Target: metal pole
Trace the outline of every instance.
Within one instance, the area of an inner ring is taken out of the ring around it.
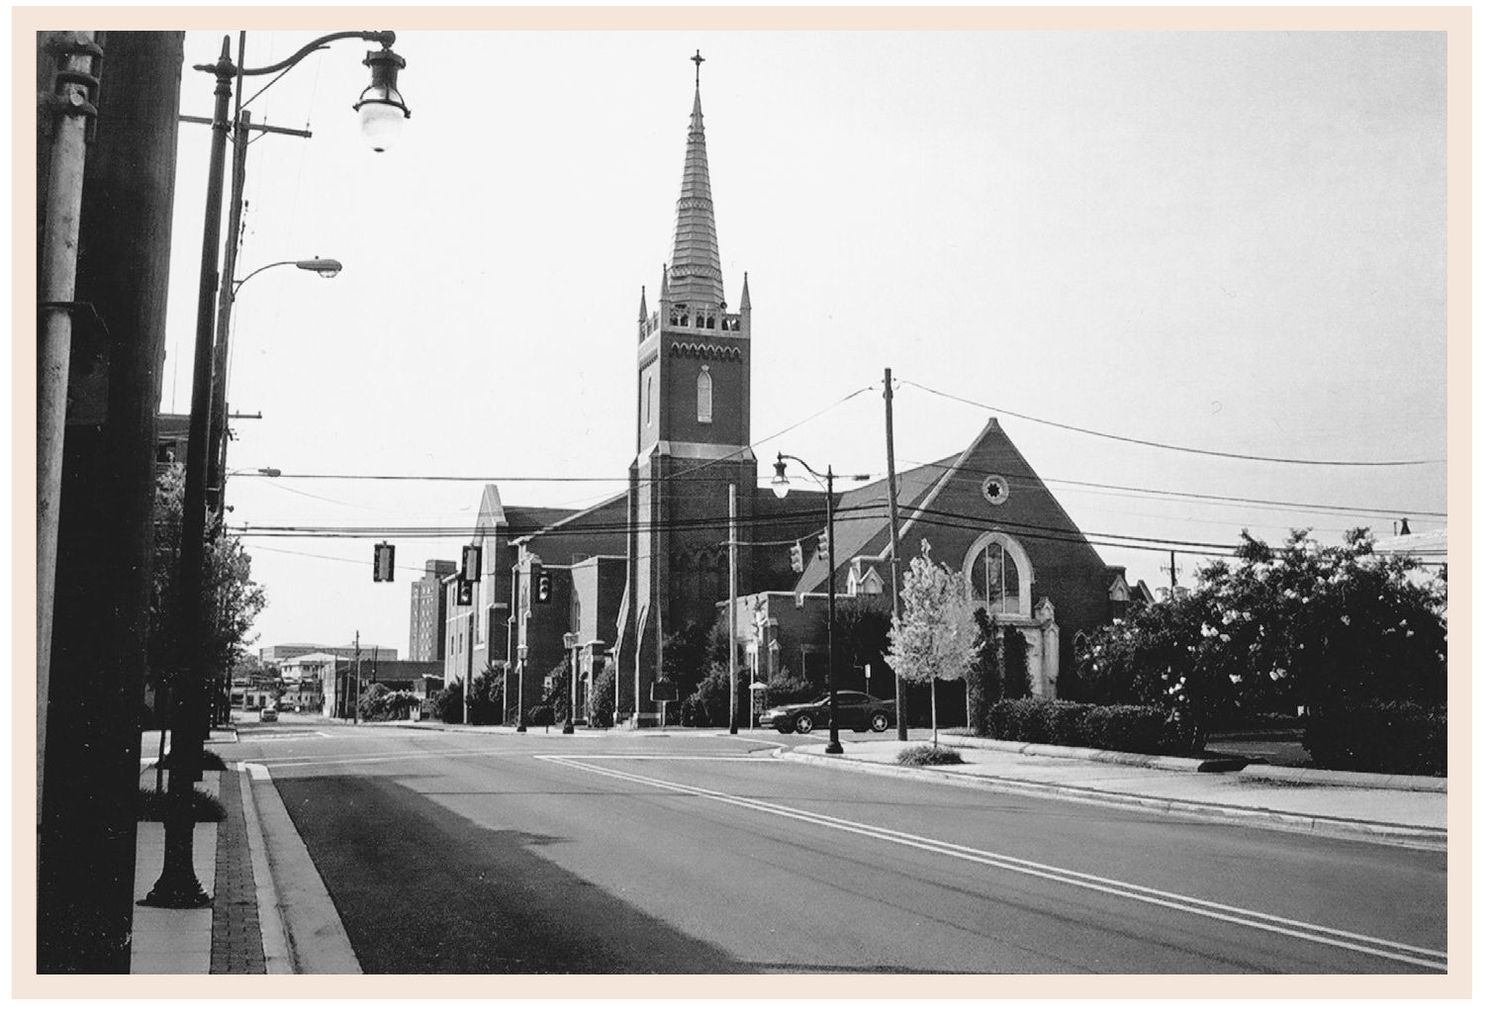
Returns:
[[[730,483],[728,489],[729,535],[728,548],[728,616],[729,650],[728,664],[729,676],[729,733],[735,735],[738,731],[737,717],[737,603],[737,489],[735,483]]]
[[[193,826],[191,794],[200,774],[202,746],[202,700],[207,654],[204,588],[207,453],[209,416],[212,405],[212,364],[214,321],[229,106],[235,68],[229,58],[230,37],[224,36],[219,61],[207,68],[216,74],[215,99],[199,285],[193,383],[184,489],[178,595],[182,641],[182,667],[176,676],[181,690],[171,741],[173,762],[168,789],[170,804],[165,830],[166,841],[162,874],[144,901],[147,905],[171,908],[201,907],[210,901],[194,874],[192,855]]]
[[[829,680],[829,742],[825,752],[832,755],[844,753],[839,738],[835,665],[835,582],[834,527],[833,523],[834,509],[833,471],[831,466],[826,469],[826,514],[828,569],[828,658]]]
[[[894,621],[899,618],[899,577],[900,563],[898,551],[899,529],[896,475],[893,445],[892,373],[889,367],[884,369],[884,389],[887,466],[887,491],[889,530],[891,615]],[[897,738],[902,741],[908,741],[904,680],[900,674],[894,672],[895,692],[895,707],[897,719]]]
[[[354,658],[354,665],[351,692],[352,702],[351,709],[353,724],[357,726],[361,694],[361,663],[360,632],[355,629]]]

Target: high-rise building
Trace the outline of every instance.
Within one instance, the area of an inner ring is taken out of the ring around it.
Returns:
[[[426,560],[424,575],[411,583],[409,657],[416,661],[444,660],[446,608],[441,589],[441,578],[456,572],[456,562],[447,560]]]

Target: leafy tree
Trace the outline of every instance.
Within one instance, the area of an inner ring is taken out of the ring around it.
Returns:
[[[480,674],[473,679],[467,705],[467,719],[470,724],[483,725],[499,724],[503,722],[502,712],[504,697],[504,662],[495,662],[489,664]]]
[[[878,666],[883,664],[890,645],[891,619],[888,600],[856,597],[837,600],[836,622],[834,636],[839,687],[858,686],[864,681],[864,669],[866,665]]]
[[[268,602],[263,587],[251,579],[251,559],[236,536],[227,534],[209,520],[204,557],[204,595],[208,602],[204,616],[208,624],[206,658],[209,682],[234,666],[248,646],[253,622]],[[159,692],[180,670],[178,585],[184,489],[184,465],[174,464],[157,474],[154,513],[154,536],[148,642],[149,684]]]
[[[663,645],[661,678],[674,685],[678,700],[682,701],[692,694],[706,673],[710,649],[709,634],[703,627],[692,624],[666,638]]]
[[[932,708],[933,739],[937,743],[936,680],[963,677],[975,654],[976,629],[972,603],[963,578],[941,563],[936,564],[931,560],[929,543],[924,539],[920,556],[913,559],[904,579],[901,617],[892,623],[888,662],[909,684],[929,683]]]
[[[1008,624],[1003,626],[981,606],[974,609],[976,633],[973,658],[966,676],[969,716],[972,726],[985,717],[990,705],[998,700],[1028,698],[1031,694],[1026,640],[1017,627]]]
[[[1202,747],[1210,730],[1242,713],[1287,710],[1303,704],[1314,714],[1339,711],[1378,700],[1444,705],[1446,693],[1445,585],[1439,581],[1417,582],[1414,562],[1404,557],[1376,555],[1366,529],[1347,531],[1343,545],[1323,547],[1303,530],[1294,530],[1278,552],[1244,532],[1235,564],[1215,560],[1200,570],[1192,594],[1148,606],[1091,635],[1079,653],[1078,667],[1101,702],[1163,705],[1194,730],[1194,749]]]
[[[599,728],[612,726],[614,720],[616,671],[614,662],[608,660],[605,666],[593,682],[591,688],[590,701],[587,707],[590,725]]]

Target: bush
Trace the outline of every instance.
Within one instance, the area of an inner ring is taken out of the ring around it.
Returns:
[[[800,703],[814,699],[817,692],[808,682],[784,670],[770,677],[766,682],[765,696],[767,707],[774,707],[779,705]]]
[[[460,683],[446,685],[436,694],[433,700],[433,712],[438,720],[447,724],[454,724],[461,723],[463,719],[463,695],[464,685]]]
[[[681,703],[682,724],[689,726],[705,726],[724,727],[730,724],[730,688],[729,665],[714,663],[695,691]],[[739,670],[737,684],[737,720],[739,725],[748,724],[750,674],[745,670]]]
[[[896,758],[898,764],[915,767],[964,764],[964,760],[957,750],[947,746],[919,744],[901,749]]]
[[[612,727],[615,710],[615,691],[616,671],[614,663],[608,662],[599,675],[592,683],[590,701],[586,708],[591,727],[600,728]]]
[[[529,725],[541,726],[549,726],[555,724],[555,711],[551,705],[542,703],[529,708],[527,712],[527,720]]]
[[[1382,773],[1445,776],[1447,772],[1447,725],[1445,707],[1417,705],[1407,702],[1372,702],[1365,705],[1340,707],[1313,713],[1308,717],[1303,742],[1316,766],[1329,769]]]
[[[468,721],[475,725],[487,725],[502,723],[502,708],[504,693],[503,663],[491,663],[472,682],[471,696],[468,701]]]
[[[165,821],[170,808],[169,792],[143,788],[138,791],[137,802],[137,821]],[[193,789],[191,794],[192,816],[193,820],[199,822],[216,822],[221,821],[227,816],[219,800],[202,789]]]
[[[1096,705],[1028,699],[995,702],[986,713],[982,735],[995,739],[1069,746],[1080,746],[1135,753],[1150,754],[1185,751],[1193,746],[1196,734],[1161,708],[1131,705]]]

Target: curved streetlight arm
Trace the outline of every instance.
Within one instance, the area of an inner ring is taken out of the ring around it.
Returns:
[[[270,263],[256,269],[241,279],[232,281],[229,299],[235,299],[240,288],[256,275],[270,268],[291,265],[326,276],[334,276],[342,270],[343,266],[337,259],[318,259],[306,260],[283,260]]]
[[[250,279],[262,272],[268,269],[280,266],[295,264],[295,260],[284,260],[273,262],[260,267],[241,279],[232,281],[231,295],[235,298],[239,289]]]
[[[260,68],[236,68],[225,54],[216,64],[193,65],[195,70],[224,75],[260,76],[291,68],[312,53],[328,47],[330,43],[346,39],[359,39],[370,42],[377,42],[387,48],[395,42],[395,33],[391,31],[346,31],[325,35],[310,42],[288,58],[272,65]]]

